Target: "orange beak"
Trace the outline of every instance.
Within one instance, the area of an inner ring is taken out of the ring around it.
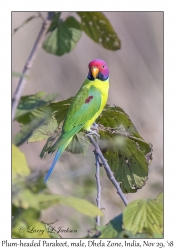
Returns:
[[[94,78],[94,80],[97,76],[99,72],[99,69],[96,67],[92,67],[91,70],[92,75]]]

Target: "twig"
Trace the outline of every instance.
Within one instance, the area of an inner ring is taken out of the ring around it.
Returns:
[[[108,177],[115,187],[117,191],[117,192],[121,198],[125,205],[126,207],[128,204],[128,202],[121,189],[119,184],[116,180],[108,164],[106,159],[104,157],[98,145],[94,139],[92,135],[86,135],[89,137],[92,144],[95,148],[96,152],[101,160],[103,164]]]
[[[17,107],[23,90],[26,83],[26,78],[23,76],[27,73],[29,73],[29,71],[33,64],[34,59],[36,55],[37,51],[41,46],[42,42],[47,31],[54,14],[54,12],[48,12],[48,16],[47,17],[44,21],[42,25],[41,29],[35,42],[32,49],[30,54],[26,62],[22,72],[22,75],[19,80],[18,85],[14,94],[12,101],[12,120],[14,119],[15,113]]]
[[[100,202],[101,204],[101,191],[100,176],[100,166],[98,152],[97,154],[96,150],[95,148],[94,155],[95,153],[96,167],[96,171],[95,175],[96,179],[97,190],[97,194],[96,203],[98,208],[100,209],[101,207]],[[96,219],[96,225],[99,226],[100,226],[100,216],[97,216]]]
[[[42,12],[38,12],[38,16],[42,19],[43,22],[45,22],[45,20],[42,14],[40,13]]]

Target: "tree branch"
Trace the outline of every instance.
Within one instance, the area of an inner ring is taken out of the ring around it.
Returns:
[[[92,135],[88,135],[87,133],[87,135],[89,138],[92,144],[95,148],[95,150],[102,162],[104,166],[104,168],[106,172],[108,177],[115,187],[117,191],[117,192],[121,198],[125,205],[126,207],[128,204],[128,202],[121,189],[119,184],[116,180],[108,164],[106,159],[104,157],[97,143],[94,139]]]
[[[96,179],[97,190],[97,194],[96,203],[98,208],[101,209],[101,191],[100,176],[100,166],[98,153],[96,152],[96,148],[94,151],[96,162],[96,171],[95,175]],[[97,216],[96,219],[96,225],[99,226],[100,226],[100,216]]]
[[[45,20],[42,14],[40,13],[42,12],[38,12],[38,16],[42,19],[43,22],[45,22]]]
[[[48,12],[48,16],[47,17],[43,23],[41,29],[35,42],[32,49],[30,54],[26,62],[22,72],[22,75],[19,80],[18,85],[14,94],[12,101],[12,120],[13,120],[15,115],[16,109],[18,105],[22,92],[26,83],[26,79],[24,75],[27,73],[29,73],[31,67],[32,67],[34,60],[35,57],[39,48],[41,47],[42,43],[42,42],[47,31],[54,14],[54,12]]]

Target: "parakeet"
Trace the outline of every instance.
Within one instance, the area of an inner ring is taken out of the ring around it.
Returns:
[[[76,95],[73,99],[68,111],[62,127],[62,132],[59,138],[49,150],[48,152],[50,153],[57,150],[55,157],[49,170],[46,176],[44,181],[46,182],[52,172],[55,165],[59,158],[70,142],[75,134],[79,132],[82,128],[87,131],[91,131],[90,128],[100,114],[104,108],[106,104],[108,98],[109,82],[109,70],[107,65],[104,61],[99,59],[95,59],[89,63],[88,67],[89,69],[87,77],[80,89]]]

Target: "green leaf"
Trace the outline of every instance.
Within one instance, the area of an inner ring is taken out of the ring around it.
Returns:
[[[120,108],[115,106],[113,107],[106,105],[106,106],[102,113],[98,118],[96,122],[100,125],[99,128],[100,140],[101,138],[100,147],[105,157],[108,161],[108,163],[114,173],[115,177],[120,184],[123,192],[128,193],[132,193],[143,187],[147,179],[148,173],[148,166],[152,159],[152,145],[145,142],[136,129],[134,125],[127,114]]]
[[[134,234],[129,231],[125,230],[121,231],[117,236],[118,240],[119,238],[121,239],[125,238],[138,239],[143,239],[154,238],[150,235],[145,233]]]
[[[55,118],[57,120],[58,126],[63,122],[65,118],[72,101],[72,97],[65,100],[57,102],[50,103],[49,107],[50,107]]]
[[[120,108],[118,107],[112,107],[108,105],[107,105],[99,117],[98,117],[96,122],[99,124],[104,125],[102,126],[111,128],[119,130],[117,131],[128,136],[131,135],[138,138],[142,138],[139,134],[134,125],[127,114]]]
[[[44,107],[46,108],[41,108],[36,111],[32,112],[38,115],[38,118],[36,118],[28,124],[22,127],[20,131],[15,136],[13,140],[15,145],[19,146],[21,145],[31,137],[35,129],[39,128],[42,125],[46,122],[47,122],[51,115],[51,109],[50,111],[49,107]]]
[[[28,189],[27,191],[21,190],[15,197],[13,200],[13,204],[17,206],[21,206],[24,208],[32,207],[39,210],[47,209],[49,207],[59,203],[60,204],[72,207],[78,211],[89,216],[94,217],[98,215],[102,216],[103,215],[101,211],[96,206],[85,200],[73,197],[69,197],[57,195],[46,194],[40,193],[36,195],[33,195],[33,201],[31,198],[31,193]]]
[[[157,239],[162,238],[163,238],[163,235],[161,234],[154,233],[153,236],[153,238]]]
[[[42,126],[37,130],[33,134],[29,139],[28,142],[32,142],[41,141],[46,139],[58,128],[58,124],[56,119],[53,115],[50,120],[49,120],[47,124],[45,124]]]
[[[18,175],[21,176],[28,176],[30,173],[30,171],[27,164],[25,156],[16,146],[12,144],[12,179],[15,179]]]
[[[130,203],[125,209],[123,213],[123,219],[124,227],[125,229],[130,231],[134,234],[139,233],[148,233],[152,235],[155,233],[160,234],[162,234],[163,230],[163,204],[160,203],[155,200],[150,200],[152,199],[144,200],[140,199]]]
[[[45,92],[40,92],[34,95],[30,95],[21,97],[17,110],[15,116],[15,120],[22,124],[26,124],[33,120],[34,114],[32,113],[31,112],[41,107],[46,105],[54,100],[58,95],[56,94],[49,94],[45,96]],[[36,115],[37,117],[37,114]]]
[[[57,28],[58,25],[60,20],[59,21],[61,13],[62,12],[58,12],[54,14],[51,24],[48,30],[48,32],[50,32],[54,30],[56,28]]]
[[[111,24],[104,14],[100,12],[77,12],[81,19],[81,27],[88,36],[95,42],[101,45],[105,48],[109,50],[114,50],[120,49],[121,43],[121,42],[118,36],[113,28]]]
[[[73,50],[79,40],[81,36],[81,28],[79,22],[73,17],[69,17],[65,20],[66,21],[58,20],[58,24],[56,28],[55,27],[56,20],[54,20],[54,23],[52,29],[54,26],[54,29],[45,40],[43,44],[43,49],[47,52],[56,55],[61,56],[66,53],[68,53],[72,50]],[[59,15],[56,16],[58,17],[54,17],[59,19]]]
[[[20,25],[16,28],[14,29],[13,34],[13,35],[21,28],[26,24],[35,18],[39,17],[37,16],[31,16],[29,17],[23,21],[21,25]]]
[[[156,201],[162,203],[163,205],[163,193],[160,193],[157,198]]]
[[[115,178],[119,182],[123,192],[126,193],[132,193],[143,187],[147,179],[148,172],[148,168],[144,152],[140,150],[139,146],[133,141],[129,138],[120,135],[116,135],[106,131],[100,131],[100,137],[102,141],[100,143],[100,147],[104,156],[107,160],[109,165],[114,173]]]
[[[14,139],[14,143],[19,146],[32,136],[35,130],[45,124],[48,124],[50,120],[51,116],[51,108],[47,104],[54,100],[56,98],[57,94],[50,94],[45,96],[45,92],[40,92],[34,95],[24,96],[23,96],[20,101],[15,117],[15,120],[24,125],[21,129],[19,133],[15,135]]]
[[[86,215],[93,217],[98,216],[96,215],[103,216],[103,214],[100,209],[99,210],[96,206],[85,200],[73,197],[68,197],[60,196],[60,204],[72,207],[76,209],[78,211]]]
[[[59,195],[45,194],[38,194],[37,197],[37,199],[39,203],[39,209],[47,209],[47,208],[56,204],[60,203],[60,199]]]
[[[48,138],[46,143],[43,148],[40,154],[40,157],[43,158],[45,154],[46,153],[47,153],[49,148],[51,147],[49,146],[52,146],[56,138],[54,137],[56,136],[52,136]]]
[[[153,148],[151,143],[148,143],[146,142],[142,139],[131,136],[129,136],[129,140],[130,139],[135,142],[136,142],[137,146],[138,145],[140,150],[144,153],[146,160],[146,161],[149,166],[152,160],[152,156]]]
[[[72,100],[72,98],[70,98],[68,99],[63,101],[55,102],[50,103],[49,106],[50,107],[52,112],[52,116],[50,120],[44,125],[37,130],[29,140],[28,142],[40,141],[46,139],[47,139],[50,137],[49,141],[53,141],[53,137],[54,138],[60,134],[61,128],[62,127],[59,127],[64,120],[66,116],[68,109]]]
[[[43,190],[47,187],[45,183],[44,182],[43,174],[39,171],[35,171],[37,172],[32,172],[30,176],[27,177],[27,180],[24,180],[24,186],[28,187],[31,191],[33,193],[37,194],[41,192],[41,190]]]
[[[31,225],[35,223],[36,223],[36,220],[37,222],[40,216],[40,212],[37,210],[33,208],[29,208],[31,209],[27,209],[21,210],[21,213],[17,214],[15,214],[13,221],[13,225],[16,224],[16,223],[19,219],[23,221],[25,221],[26,224],[30,224]],[[14,205],[13,206],[14,208]]]
[[[40,216],[40,212],[32,208],[28,208],[30,209],[23,210],[17,215],[14,218],[12,222],[12,238],[22,238],[26,239],[27,238],[50,238],[49,234],[47,232],[45,225],[38,221]]]
[[[47,141],[40,154],[41,159],[44,155],[53,144],[60,134],[61,132],[62,124],[66,116],[69,107],[72,101],[72,98],[69,98],[69,99],[62,101],[50,103],[48,106],[51,110],[52,111],[52,115],[50,119],[33,134],[28,141],[29,142],[40,141],[46,139],[47,139]],[[79,137],[80,139],[80,143],[78,142],[75,148],[75,144],[73,144],[70,148],[69,146],[69,151],[74,152],[74,151],[85,152],[88,146],[86,139],[87,138],[83,138],[83,135],[79,134],[81,135],[77,135],[77,139],[75,136],[75,141],[73,138],[73,142],[77,141]]]
[[[96,238],[116,238],[119,233],[123,230],[122,227],[123,222],[122,221],[122,214],[119,215],[113,219],[104,227],[100,230],[100,235]]]
[[[15,185],[13,185],[13,192],[12,203],[17,207],[23,208],[24,209],[33,208],[40,211],[41,210],[49,208],[49,207],[54,205],[60,203],[60,197],[57,195],[48,194],[40,193],[34,193],[30,186],[27,188],[23,185],[18,183]]]
[[[37,199],[37,196],[34,194],[28,189],[21,189],[20,191],[15,193],[12,198],[12,202],[16,207],[20,207],[24,209],[33,208],[37,210],[39,210],[39,203]]]
[[[89,142],[88,138],[85,136],[83,132],[81,132],[77,133],[73,138],[72,141],[71,141],[66,149],[66,150],[71,152],[75,154],[79,154],[81,153],[85,154],[88,148],[90,143]]]

